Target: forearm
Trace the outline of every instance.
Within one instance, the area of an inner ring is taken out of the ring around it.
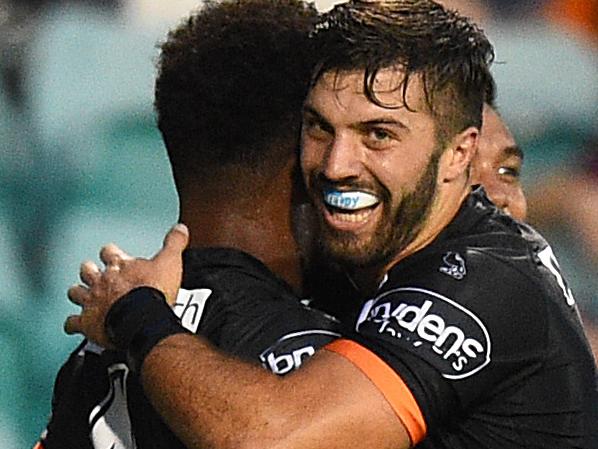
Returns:
[[[282,437],[281,433],[286,427],[285,422],[289,417],[277,403],[282,399],[279,393],[281,380],[260,367],[241,362],[220,353],[199,336],[180,334],[165,338],[151,351],[144,361],[141,374],[142,381],[147,396],[166,422],[188,448],[263,448],[274,445]]]
[[[279,422],[286,415],[274,405],[281,380],[258,366],[242,362],[217,350],[202,337],[188,333],[165,302],[161,292],[146,287],[133,290],[116,302],[107,315],[106,322],[106,332],[111,342],[118,348],[126,352],[128,365],[133,372],[140,375],[146,394],[164,420],[189,448],[237,448],[250,447],[256,431],[260,430],[260,439],[265,435],[276,439],[276,431],[282,428]]]
[[[371,449],[404,448],[409,447],[409,438],[381,393],[360,369],[338,354],[323,349],[298,371],[280,378],[256,365],[246,363],[221,353],[200,337],[186,333],[158,291],[142,288],[131,292],[116,303],[107,315],[106,329],[111,341],[120,349],[126,351],[130,368],[140,376],[145,392],[157,411],[188,448],[243,449],[343,449],[354,446],[358,433],[376,434],[369,442]]]
[[[372,449],[409,448],[409,436],[382,393],[359,368],[343,356],[323,349],[298,371],[280,378],[256,365],[245,363],[220,353],[200,337],[187,334],[159,291],[162,287],[172,301],[180,284],[182,269],[181,254],[189,239],[185,227],[174,227],[166,236],[163,248],[150,260],[132,258],[113,245],[102,248],[100,257],[107,267],[102,273],[94,263],[82,264],[81,277],[83,284],[69,288],[69,299],[82,307],[81,314],[68,317],[65,323],[66,333],[81,333],[97,342],[105,342],[125,352],[132,375],[139,375],[147,395],[157,411],[188,448],[243,449],[343,449],[360,444],[362,435],[369,435],[368,446]],[[155,286],[155,290],[140,286]]]
[[[321,351],[300,370],[282,378],[253,365],[242,362],[220,353],[202,339],[192,335],[174,335],[162,341],[149,353],[142,367],[142,380],[147,396],[166,422],[188,448],[245,449],[344,449],[361,445],[360,435],[368,435],[368,447],[383,449],[404,449],[409,447],[409,438],[390,406],[366,377],[344,358],[325,350]]]

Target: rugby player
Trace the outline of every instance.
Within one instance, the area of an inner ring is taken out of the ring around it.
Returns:
[[[470,181],[472,186],[481,185],[491,201],[507,214],[520,221],[526,221],[527,203],[520,177],[523,164],[523,152],[517,145],[506,124],[498,113],[494,104],[495,98],[495,87],[490,83],[483,109],[483,124],[481,128],[477,151],[472,159]],[[314,257],[307,275],[308,287],[315,299],[309,305],[333,314],[339,319],[344,320],[343,307],[338,306],[336,302],[345,303],[348,297],[359,297],[343,270],[336,267],[331,267],[323,257]]]
[[[304,108],[301,165],[308,191],[317,210],[321,250],[345,270],[365,298],[360,302],[344,304],[353,320],[343,323],[356,332],[325,347],[301,370],[280,379],[214,350],[204,339],[189,335],[176,323],[157,290],[173,296],[180,278],[180,257],[189,237],[184,227],[173,228],[155,261],[132,259],[114,246],[103,249],[106,272],[83,266],[83,286],[70,291],[71,299],[84,307],[80,315],[67,319],[67,332],[81,332],[98,341],[108,341],[126,352],[132,369],[140,373],[144,388],[153,404],[188,447],[338,448],[364,444],[372,448],[528,448],[533,447],[592,448],[597,446],[598,395],[596,369],[570,293],[549,246],[535,231],[500,212],[479,189],[469,195],[469,169],[479,136],[491,48],[482,33],[464,19],[428,0],[373,1],[354,1],[338,6],[322,18],[313,35],[320,62]]]
[[[136,381],[130,377],[123,356],[85,342],[74,353],[62,369],[56,386],[53,415],[44,438],[45,447],[97,447],[119,443],[123,447],[131,447],[134,443],[141,447],[161,447],[178,444],[157,420],[153,413],[143,413],[142,431],[136,436],[131,423],[131,416],[138,416],[138,410],[151,409],[144,401]],[[191,329],[207,336],[221,347],[250,359],[259,351],[259,360],[275,373],[284,374],[298,366],[294,359],[291,363],[288,354],[299,354],[299,363],[316,348],[331,339],[332,332],[314,332],[314,327],[330,328],[334,324],[322,321],[317,313],[291,307],[282,306],[287,318],[283,328],[274,332],[263,329],[258,332],[260,322],[264,327],[280,313],[279,304],[271,305],[268,301],[280,295],[282,305],[290,297],[286,288],[281,288],[278,280],[272,280],[275,289],[260,287],[265,291],[272,290],[272,298],[263,294],[255,296],[261,301],[246,303],[237,297],[235,303],[244,307],[261,307],[262,316],[252,330],[252,339],[239,340],[236,331],[225,332],[226,328],[222,321],[226,298],[218,288],[227,272],[218,267],[214,281],[207,280],[203,275],[212,263],[198,267],[197,263],[211,258],[248,265],[254,265],[251,258],[231,250],[189,251],[185,270],[188,279],[185,283],[191,290],[183,289],[175,310],[185,321]],[[292,34],[293,44],[258,49],[259,43],[264,41],[264,33],[273,40],[295,20],[300,20],[295,25],[297,31],[304,31],[309,11],[299,4],[283,4],[273,11],[277,15],[290,13],[284,25],[273,28],[268,20],[271,16],[261,11],[258,22],[246,14],[271,6],[268,2],[246,2],[235,7],[228,4],[218,6],[206,5],[199,15],[173,34],[162,56],[163,65],[167,65],[176,56],[178,64],[185,67],[173,66],[163,70],[164,76],[175,70],[182,75],[191,71],[202,85],[212,75],[196,70],[188,60],[191,54],[188,50],[197,47],[197,43],[190,45],[201,34],[203,48],[217,48],[227,45],[233,46],[244,40],[246,47],[228,61],[231,68],[243,63],[260,82],[266,75],[260,70],[268,70],[272,84],[267,88],[277,88],[274,69],[267,65],[251,66],[258,51],[262,56],[281,57],[276,52],[290,51],[287,63],[288,70],[296,70],[297,64],[309,62],[298,53],[301,43],[297,34]],[[247,242],[238,242],[237,238],[247,239],[250,232],[238,222],[226,218],[227,226],[237,226],[236,230],[223,235],[216,232],[224,227],[212,221],[226,219],[225,205],[234,203],[230,197],[221,193],[222,187],[214,188],[213,200],[220,197],[222,212],[214,215],[201,199],[188,200],[199,193],[183,179],[178,185],[182,189],[181,200],[185,203],[181,209],[187,223],[192,223],[193,216],[217,231],[207,234],[203,231],[204,226],[191,227],[198,231],[192,246],[196,248],[208,245],[241,247],[257,256],[284,279],[298,287],[297,252],[295,247],[280,250],[286,245],[278,245],[277,252],[265,247],[276,240],[271,235],[288,236],[283,240],[290,243],[288,224],[282,217],[289,217],[289,211],[283,207],[263,215],[270,228],[270,239],[255,239],[257,246],[248,247]],[[181,179],[188,171],[190,179],[201,170],[193,166],[187,167],[185,153],[170,148],[173,161],[182,160],[174,171]],[[274,346],[264,351],[268,343],[274,342],[281,331],[291,335],[300,323],[308,332],[304,336],[286,340],[284,349]],[[204,314],[195,314],[198,306],[190,301],[208,291],[207,287],[211,287],[210,301],[203,309]],[[235,113],[225,106],[217,111],[206,110],[203,116],[209,116],[216,122],[219,116],[229,116]],[[246,98],[249,93],[242,90],[253,79],[245,79],[245,85],[233,83],[236,88],[227,87],[231,94]],[[262,105],[251,103],[256,109],[251,116],[272,114],[271,104]],[[224,11],[233,16],[226,19],[226,38],[212,32],[212,28],[221,29]],[[191,94],[186,99],[193,103],[195,95],[202,96],[192,86],[182,85]],[[480,147],[494,135],[483,127]],[[255,41],[248,41],[243,27],[250,25],[253,29],[252,36]],[[172,94],[168,80],[161,80],[166,97]],[[163,116],[169,103],[167,99],[156,105]],[[289,184],[288,170],[284,169],[279,174],[287,180],[281,184]],[[202,176],[202,189],[212,185],[208,178]],[[248,286],[240,277],[238,289],[247,291]],[[202,120],[190,120],[187,125],[202,126]],[[223,145],[230,149],[236,145],[235,138]],[[169,125],[163,125],[165,137],[171,135]],[[133,413],[129,413],[125,397],[127,392]],[[297,106],[297,94],[290,90],[293,100]],[[272,260],[275,253],[281,254],[280,261]],[[205,148],[205,142],[198,140],[195,144]],[[212,64],[217,64],[219,59],[211,55]],[[198,294],[192,287],[198,285],[202,287]],[[239,165],[240,175],[247,171]],[[255,273],[263,271],[258,263]],[[264,154],[268,154],[268,145],[264,145]],[[489,177],[495,172],[489,171],[483,172]],[[296,81],[300,81],[300,73],[296,72]],[[497,125],[492,131],[504,129]],[[192,253],[195,263],[189,262]],[[247,127],[254,128],[253,124],[247,123]],[[244,208],[237,205],[237,212]],[[269,280],[267,273],[262,280]],[[97,409],[98,404],[103,404],[103,408]],[[237,123],[238,130],[244,128]],[[289,320],[289,313],[295,318]],[[288,267],[296,267],[289,272]]]
[[[484,105],[483,114],[483,122],[477,152],[472,162],[471,184],[479,184],[483,185],[489,197],[495,205],[517,220],[524,221],[527,213],[527,202],[523,190],[520,176],[523,163],[523,153],[516,143],[510,131],[494,107],[490,105],[491,99]]]
[[[197,332],[230,353],[283,375],[300,365],[303,359],[338,335],[333,329],[337,324],[322,313],[302,307],[297,296],[301,288],[301,252],[291,230],[301,219],[302,184],[296,168],[302,103],[307,91],[311,69],[308,34],[316,19],[316,9],[298,0],[229,0],[222,2],[209,2],[172,32],[162,46],[156,88],[156,109],[179,193],[181,217],[193,230],[190,248],[185,254],[184,282],[177,299],[170,297],[175,312],[191,332]],[[138,379],[130,373],[124,354],[110,350],[106,340],[99,346],[84,340],[61,369],[54,390],[52,416],[38,447],[85,449],[179,448],[183,446],[149,405]],[[96,275],[86,271],[87,280]]]
[[[524,221],[527,214],[527,203],[521,183],[521,168],[523,164],[523,153],[517,145],[513,136],[494,107],[487,103],[484,105],[483,122],[477,152],[471,164],[471,183],[483,185],[489,197],[495,205],[517,220]]]

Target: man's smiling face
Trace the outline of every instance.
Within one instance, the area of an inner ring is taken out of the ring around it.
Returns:
[[[374,103],[364,95],[364,71],[325,73],[313,87],[305,103],[303,120],[301,164],[307,188],[319,216],[321,243],[325,253],[338,262],[361,266],[369,266],[388,263],[411,243],[425,222],[436,192],[438,162],[441,152],[436,136],[434,118],[426,107],[421,80],[415,75],[408,83],[406,95],[408,110],[403,103],[402,72],[395,68],[386,68],[377,73],[374,88],[376,98],[384,107]]]

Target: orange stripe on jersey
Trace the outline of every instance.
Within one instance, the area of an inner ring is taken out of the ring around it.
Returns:
[[[420,409],[411,392],[399,375],[384,361],[368,349],[351,340],[338,339],[323,348],[342,355],[356,366],[376,385],[393,409],[407,430],[413,445],[417,444],[422,441],[426,434],[427,430],[425,421]]]
[[[33,449],[44,449],[44,447],[42,443],[41,442],[37,442],[35,446],[34,445]]]

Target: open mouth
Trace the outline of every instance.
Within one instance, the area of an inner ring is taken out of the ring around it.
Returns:
[[[352,191],[327,190],[323,192],[323,202],[330,217],[334,222],[351,223],[361,223],[366,221],[380,203],[380,199],[375,195],[367,192],[354,190]]]

